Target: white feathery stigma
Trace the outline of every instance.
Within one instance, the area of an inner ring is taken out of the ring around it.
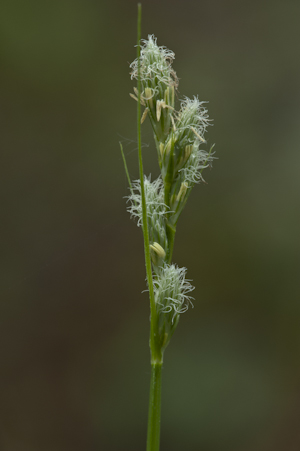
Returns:
[[[155,181],[151,182],[151,175],[148,179],[145,175],[144,180],[145,196],[147,208],[147,216],[153,218],[157,217],[155,216],[165,215],[167,207],[164,202],[164,196],[163,181],[160,175]],[[130,196],[128,196],[128,201],[130,201],[130,205],[127,209],[131,216],[132,217],[137,219],[137,225],[140,226],[142,225],[142,209],[141,186],[139,178],[132,183],[133,190]]]
[[[163,313],[169,313],[173,312],[173,319],[178,314],[184,313],[188,308],[189,304],[193,305],[191,301],[192,297],[187,294],[194,290],[194,288],[185,277],[187,269],[184,267],[180,268],[176,265],[173,264],[169,265],[165,265],[161,270],[160,274],[154,281],[154,291],[156,304],[160,306],[159,311]]]
[[[208,167],[214,158],[212,153],[209,154],[205,149],[201,149],[197,146],[193,146],[192,152],[184,168],[180,169],[179,172],[182,172],[185,182],[192,184],[198,183],[204,180],[201,172],[204,168]]]
[[[199,141],[205,141],[204,136],[206,129],[209,124],[210,120],[208,114],[208,110],[202,105],[208,102],[200,101],[195,95],[193,99],[186,97],[181,101],[181,108],[178,114],[176,126],[179,140],[183,134],[187,135],[188,143],[193,144],[198,135],[200,136]]]
[[[172,68],[172,63],[175,57],[175,53],[163,46],[157,46],[157,38],[153,35],[149,35],[147,40],[142,40],[143,45],[141,45],[140,60],[141,65],[140,68],[141,80],[145,82],[151,82],[155,81],[171,86],[177,86],[178,83],[176,74]],[[131,75],[131,79],[138,79],[138,59],[135,59],[130,66],[132,70]]]
[[[181,104],[181,108],[178,114],[176,126],[177,128],[176,133],[178,141],[183,146],[190,146],[192,149],[191,153],[185,165],[179,172],[183,172],[184,181],[194,184],[204,180],[201,173],[204,168],[208,167],[214,158],[212,153],[208,153],[205,149],[200,149],[200,145],[205,142],[204,135],[208,126],[210,121],[207,109],[202,105],[207,102],[200,102],[198,98],[196,96],[192,99],[185,97]]]

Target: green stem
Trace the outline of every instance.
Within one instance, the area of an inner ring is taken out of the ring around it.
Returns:
[[[147,445],[147,451],[159,451],[160,437],[160,428],[161,406],[161,384],[162,366],[162,362],[157,363],[153,363],[151,366],[151,375],[150,390],[149,409],[148,426]]]
[[[144,181],[141,140],[141,106],[139,100],[137,103],[137,124],[138,146],[139,171],[141,188],[142,210],[142,219],[143,229],[144,245],[146,272],[149,291],[151,317],[150,324],[150,337],[151,361],[160,360],[161,352],[158,345],[156,343],[156,336],[155,332],[157,317],[155,304],[153,283],[151,263],[149,236],[148,230],[147,209],[145,194]],[[140,51],[141,29],[141,5],[139,2],[138,7],[137,53],[138,63],[138,78],[137,82],[138,98],[140,98],[141,91],[140,68]]]

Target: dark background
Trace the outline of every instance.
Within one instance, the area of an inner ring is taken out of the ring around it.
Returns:
[[[49,0],[2,0],[0,10],[1,199],[0,404],[1,451],[132,451],[145,449],[149,375],[149,308],[145,285],[142,234],[126,212],[127,185],[118,143],[122,139],[132,179],[138,177],[136,142],[136,103],[128,96],[133,87],[128,65],[135,57],[137,3],[133,1]],[[300,309],[299,270],[300,180],[299,176],[300,66],[299,1],[258,0],[248,1],[143,1],[142,37],[155,33],[159,43],[176,52],[174,67],[180,79],[179,96],[198,94],[201,100],[209,100],[209,113],[214,122],[207,135],[209,144],[216,143],[216,159],[213,170],[204,172],[206,183],[195,188],[178,226],[173,260],[186,267],[195,287],[195,307],[183,316],[165,356],[162,407],[162,450],[215,451],[295,451],[300,449]],[[143,128],[145,172],[158,175],[156,152],[148,123]]]

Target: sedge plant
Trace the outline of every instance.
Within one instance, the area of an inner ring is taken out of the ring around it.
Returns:
[[[139,179],[131,182],[122,146],[121,150],[130,190],[128,211],[143,231],[146,272],[150,304],[150,336],[151,374],[147,442],[147,451],[158,451],[160,438],[161,386],[162,367],[164,353],[177,327],[181,314],[185,312],[192,303],[191,292],[194,288],[186,277],[187,268],[178,266],[172,259],[177,223],[194,186],[203,180],[202,171],[209,166],[214,158],[212,148],[207,152],[206,147],[205,133],[210,122],[205,104],[196,97],[191,98],[183,97],[178,110],[174,104],[177,97],[178,79],[172,66],[175,56],[173,52],[157,44],[157,40],[152,34],[145,40],[141,40],[141,5],[138,4],[138,14],[137,58],[131,64],[131,79],[136,80],[137,84],[130,95],[137,103],[137,124]],[[141,124],[148,119],[152,126],[160,173],[159,177],[154,180],[144,175],[141,140]]]

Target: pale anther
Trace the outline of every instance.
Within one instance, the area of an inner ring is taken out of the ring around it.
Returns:
[[[205,141],[197,132],[192,126],[191,129],[198,138],[203,142],[205,142]]]

